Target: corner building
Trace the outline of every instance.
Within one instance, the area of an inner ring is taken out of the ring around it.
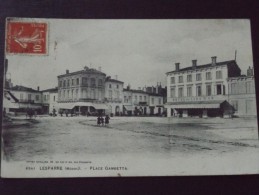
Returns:
[[[95,69],[89,68],[85,66],[83,70],[75,72],[69,73],[68,69],[65,74],[58,76],[58,105],[59,109],[69,110],[73,109],[76,112],[84,114],[89,113],[96,112],[96,111],[100,113],[108,109],[107,105],[104,102],[105,86],[105,82],[106,74],[100,71]]]
[[[229,92],[228,87],[228,78],[234,77],[238,77],[241,75],[241,71],[235,60],[226,61],[222,62],[217,62],[217,57],[211,57],[211,63],[206,64],[202,65],[197,65],[197,60],[192,60],[192,66],[185,68],[180,69],[180,63],[175,63],[175,70],[170,72],[166,72],[167,78],[167,101],[166,105],[168,117],[174,116],[185,117],[191,116],[208,117],[213,117],[218,116],[225,117],[229,115],[234,112],[234,108],[228,101],[228,96]]]

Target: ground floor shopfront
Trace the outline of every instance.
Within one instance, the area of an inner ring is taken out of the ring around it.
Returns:
[[[213,117],[232,117],[234,112],[235,111],[233,106],[226,101],[200,101],[198,102],[175,102],[171,104],[169,103],[166,104],[167,112],[167,117],[198,117],[202,118]]]
[[[140,116],[157,115],[159,116],[163,114],[165,109],[164,108],[163,106],[156,106],[140,105],[134,105],[136,106],[130,105],[123,105],[123,115],[134,116]]]

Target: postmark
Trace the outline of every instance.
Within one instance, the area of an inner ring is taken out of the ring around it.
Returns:
[[[24,22],[8,21],[7,23],[6,44],[6,52],[9,54],[27,54],[46,55],[47,53],[47,38],[48,28],[47,23],[39,22]]]

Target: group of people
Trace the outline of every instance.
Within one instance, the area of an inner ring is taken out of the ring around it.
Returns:
[[[110,117],[107,115],[105,117],[101,116],[98,116],[97,119],[97,125],[100,126],[100,125],[104,126],[105,124],[105,126],[109,124]]]

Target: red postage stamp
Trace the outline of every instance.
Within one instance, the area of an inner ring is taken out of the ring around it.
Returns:
[[[6,52],[12,54],[38,54],[43,55],[47,54],[47,23],[27,22],[11,22],[11,21],[7,23],[6,40]]]

